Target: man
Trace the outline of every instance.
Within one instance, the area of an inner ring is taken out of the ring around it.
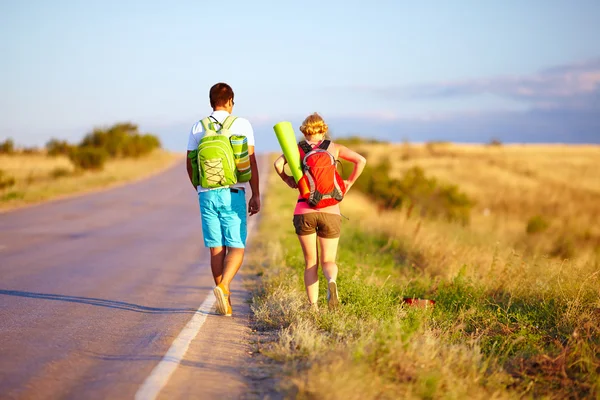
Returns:
[[[245,193],[248,185],[242,182],[234,185],[212,189],[207,189],[200,186],[195,187],[198,193],[200,207],[204,245],[210,249],[211,268],[216,286],[214,291],[217,302],[217,310],[221,315],[232,316],[230,293],[230,284],[242,264],[247,233],[246,212],[246,202]],[[252,126],[249,121],[243,118],[237,118],[229,128],[230,134],[246,136],[248,143],[248,149],[251,171],[251,178],[249,182],[252,193],[248,203],[248,210],[250,217],[260,211],[259,177],[256,159],[254,152],[254,138]],[[234,94],[232,89],[227,83],[217,83],[210,89],[209,94],[210,103],[213,110],[210,118],[213,123],[222,126],[225,120],[232,112],[234,104]],[[188,142],[188,155],[192,151],[197,149],[204,132],[202,124],[200,120],[192,127]],[[193,185],[192,175],[193,171],[191,161],[188,156],[187,161],[187,171]]]

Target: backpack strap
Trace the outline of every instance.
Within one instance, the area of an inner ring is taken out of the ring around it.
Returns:
[[[212,130],[216,132],[219,132],[222,128],[222,123],[218,121],[215,117],[211,115],[211,116],[207,117],[209,118],[209,121],[212,120],[210,123],[211,129]],[[218,130],[215,125],[217,125],[219,126]],[[213,121],[215,122],[212,122]]]
[[[219,131],[222,129],[229,129],[233,124],[237,118],[237,117],[231,115],[227,116],[225,120],[221,123],[212,115],[208,117],[201,120],[201,122],[205,130],[210,130]],[[216,129],[214,125],[219,125],[221,129]]]
[[[201,120],[201,123],[205,131],[212,130],[210,126],[211,124],[210,116]]]
[[[298,143],[298,145],[304,154],[301,156],[304,156],[314,149],[307,143],[307,141],[304,140]]]
[[[221,125],[222,129],[230,129],[233,124],[237,118],[237,117],[230,115],[226,117],[226,118]]]
[[[323,140],[319,146],[317,147],[323,150],[327,150],[331,143],[331,141],[329,140]]]

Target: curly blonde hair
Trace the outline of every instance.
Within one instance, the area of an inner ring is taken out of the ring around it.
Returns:
[[[319,114],[315,112],[307,117],[305,119],[300,127],[300,131],[306,136],[311,136],[320,134],[327,135],[328,129],[327,125]]]

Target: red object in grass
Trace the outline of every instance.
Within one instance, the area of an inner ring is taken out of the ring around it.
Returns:
[[[431,308],[434,306],[435,302],[434,300],[425,299],[421,299],[405,297],[403,300],[403,302],[411,306],[421,308]]]

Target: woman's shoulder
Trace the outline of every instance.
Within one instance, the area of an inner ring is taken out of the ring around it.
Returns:
[[[328,147],[328,151],[334,155],[336,159],[337,158],[338,158],[340,150],[340,149],[345,148],[343,145],[336,143],[332,140],[330,140],[330,143]]]
[[[340,148],[342,148],[347,147],[342,144],[334,141],[335,140],[328,139],[326,140],[329,140],[330,144],[330,146],[334,146]]]

